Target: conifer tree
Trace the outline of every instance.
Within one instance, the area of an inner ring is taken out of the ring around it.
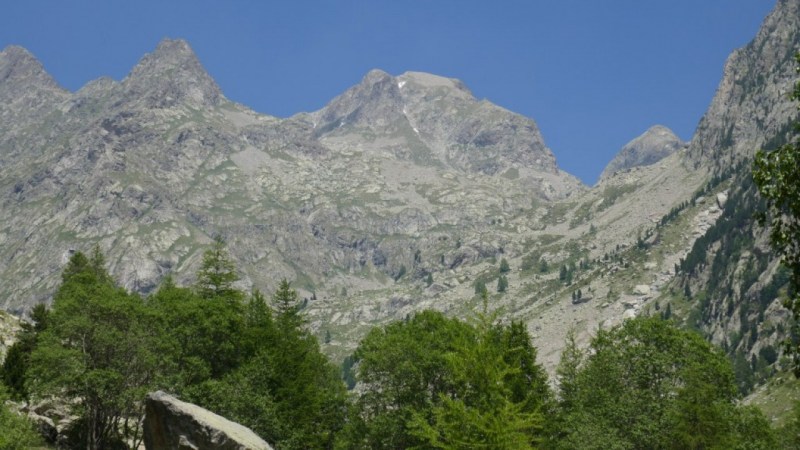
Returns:
[[[234,302],[242,300],[242,293],[233,286],[235,282],[239,280],[235,265],[231,259],[226,249],[226,244],[222,237],[218,235],[214,237],[212,248],[204,252],[202,264],[197,274],[196,288],[199,295],[203,298],[208,299],[219,298]]]

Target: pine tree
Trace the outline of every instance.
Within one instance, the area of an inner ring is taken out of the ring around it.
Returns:
[[[508,281],[506,277],[507,276],[502,275],[498,278],[497,291],[497,292],[501,293],[506,292],[506,291],[508,287]]]
[[[540,261],[540,265],[539,269],[540,273],[546,273],[549,269],[547,261],[543,258],[541,258]]]
[[[475,286],[474,290],[475,294],[479,295],[483,295],[487,293],[488,291],[484,281],[480,280],[476,281],[474,286]]]
[[[504,258],[502,258],[500,264],[499,269],[500,273],[507,273],[510,271],[510,267],[508,261]]]
[[[556,375],[559,388],[559,395],[561,400],[561,404],[564,409],[569,409],[577,402],[578,377],[579,368],[582,363],[584,355],[582,350],[577,345],[575,333],[575,329],[573,328],[568,331],[560,360],[556,370]]]
[[[221,236],[216,235],[211,248],[204,253],[201,267],[197,274],[197,278],[196,285],[198,294],[205,299],[221,298],[233,302],[242,300],[242,296],[241,292],[233,287],[234,283],[239,280],[235,265],[231,260],[226,248],[225,242]]]

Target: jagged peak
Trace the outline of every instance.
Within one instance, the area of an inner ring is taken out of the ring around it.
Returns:
[[[123,82],[128,89],[140,93],[148,91],[155,91],[154,101],[161,95],[168,100],[166,104],[159,100],[159,107],[168,106],[172,102],[183,99],[196,103],[215,105],[219,103],[222,98],[221,91],[216,83],[205,70],[194,52],[185,40],[164,38],[157,46],[154,52],[145,55],[137,64]]]
[[[52,88],[64,91],[45,69],[40,61],[29,51],[25,48],[17,45],[9,45],[0,52],[0,84],[15,83],[21,83],[28,87],[35,86]]]

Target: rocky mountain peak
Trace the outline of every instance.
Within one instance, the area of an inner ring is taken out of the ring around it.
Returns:
[[[361,82],[349,89],[344,93],[333,100],[321,110],[316,113],[317,134],[323,134],[342,127],[353,128],[382,128],[399,120],[403,117],[403,103],[399,88],[394,77],[381,70],[373,69],[364,76]]]
[[[688,157],[697,166],[722,168],[731,166],[735,161],[751,157],[755,151],[774,137],[784,137],[791,129],[791,122],[797,115],[796,104],[787,97],[797,77],[794,55],[800,45],[800,0],[779,0],[772,11],[765,19],[757,35],[748,45],[733,52],[726,62],[722,78],[710,106],[700,121],[689,148]]]
[[[143,98],[147,106],[157,108],[168,108],[183,102],[197,106],[215,106],[224,98],[219,87],[202,66],[199,60],[186,41],[178,39],[164,39],[158,45],[155,51],[144,56],[123,81],[124,88],[130,96]]]
[[[652,165],[675,152],[686,145],[683,141],[668,128],[661,125],[655,125],[625,145],[603,171],[601,179],[607,178],[620,171],[636,167]]]
[[[56,82],[45,70],[41,63],[27,50],[18,46],[7,46],[0,54],[0,130],[4,130],[12,126],[37,120],[55,108],[60,102],[69,97],[69,92],[60,87]]]
[[[5,89],[12,88],[15,90],[37,88],[45,88],[62,90],[55,81],[45,70],[39,60],[26,49],[15,45],[11,45],[0,51],[0,89]]]

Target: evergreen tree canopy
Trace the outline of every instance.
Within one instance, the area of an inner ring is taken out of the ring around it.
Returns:
[[[72,257],[62,278],[63,282],[54,296],[53,309],[47,320],[47,327],[38,335],[36,347],[31,355],[27,387],[36,398],[52,395],[80,398],[81,402],[73,405],[74,410],[83,420],[77,422],[79,438],[88,449],[103,448],[113,445],[120,439],[131,439],[135,442],[141,439],[139,423],[142,411],[138,408],[146,392],[154,387],[161,360],[160,346],[152,326],[155,322],[139,297],[128,293],[114,285],[110,277],[101,266],[102,260],[95,254],[91,260],[79,252]],[[121,423],[127,432],[120,434],[118,427]]]
[[[235,282],[239,280],[235,265],[231,260],[226,248],[225,241],[219,236],[215,236],[211,249],[204,252],[203,259],[200,270],[198,271],[196,285],[198,294],[203,298],[207,299],[220,298],[235,302],[242,300],[242,293],[233,286]]]
[[[753,411],[744,411],[736,407],[736,388],[731,367],[724,355],[695,333],[678,329],[670,322],[655,318],[636,318],[610,330],[600,330],[592,342],[590,351],[584,361],[570,346],[559,370],[562,385],[563,431],[564,436],[559,445],[565,448],[733,448],[744,443],[755,448],[772,448],[774,437],[758,418],[749,417]],[[756,428],[761,432],[745,436],[741,430],[749,427]]]

